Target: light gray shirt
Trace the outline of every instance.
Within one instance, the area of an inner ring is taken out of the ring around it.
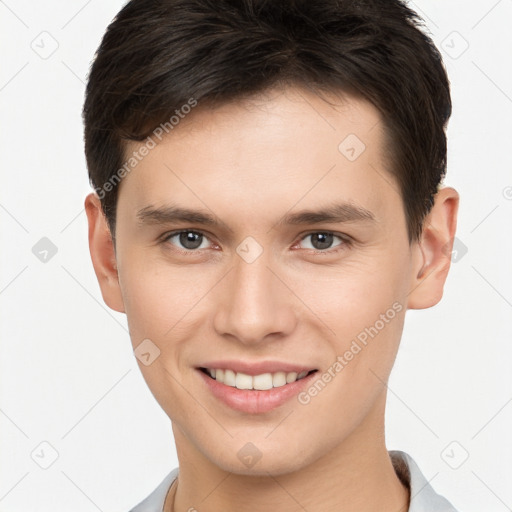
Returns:
[[[402,451],[394,450],[389,452],[394,467],[397,474],[402,482],[410,488],[410,503],[409,512],[457,512],[450,502],[443,497],[437,494],[428,482],[411,456]],[[153,492],[145,499],[129,512],[163,512],[164,502],[168,491],[178,474],[179,468],[176,468],[170,472]]]

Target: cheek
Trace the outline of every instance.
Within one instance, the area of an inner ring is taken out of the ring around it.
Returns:
[[[337,440],[349,436],[376,406],[382,403],[382,394],[394,363],[402,332],[405,310],[398,301],[391,304],[387,296],[381,301],[377,300],[360,309],[351,302],[345,309],[346,315],[353,315],[350,322],[352,327],[347,328],[341,314],[338,324],[334,324],[336,335],[331,342],[332,355],[327,367],[323,369],[311,386],[299,395],[300,408],[298,412],[303,414],[311,432],[322,431],[325,439]]]
[[[385,315],[384,320],[394,320],[398,309],[405,309],[403,305],[405,296],[407,273],[403,271],[406,267],[406,261],[396,261],[382,253],[378,258],[368,258],[343,267],[337,272],[323,270],[316,273],[313,280],[310,273],[306,280],[300,275],[290,276],[289,280],[295,284],[293,289],[297,296],[303,298],[306,304],[313,313],[312,317],[322,321],[335,337],[337,347],[342,349],[346,341],[356,336],[366,328],[370,328]],[[391,331],[388,326],[397,322],[386,322],[386,331]]]
[[[149,263],[142,258],[133,257],[124,261],[120,271],[120,279],[125,308],[132,338],[143,337],[154,338],[162,343],[186,325],[189,318],[193,318],[195,310],[201,299],[213,285],[209,283],[208,277],[195,268],[187,271],[181,268],[176,268],[154,261]]]
[[[372,257],[346,268],[337,275],[315,280],[315,286],[303,286],[298,292],[307,298],[307,304],[316,315],[310,317],[318,329],[321,323],[329,329],[324,331],[329,341],[330,357],[329,365],[340,363],[330,370],[336,377],[326,376],[328,390],[316,403],[329,409],[335,403],[344,409],[348,407],[355,411],[370,405],[382,388],[382,382],[387,380],[395,359],[402,333],[406,309],[404,305],[407,292],[407,262],[405,257],[397,259],[391,251],[382,251],[378,257]],[[317,348],[325,350],[320,343]]]
[[[182,380],[185,376],[187,343],[191,333],[196,332],[198,307],[205,292],[200,284],[205,282],[198,276],[192,277],[181,269],[173,269],[152,263],[143,258],[138,258],[132,253],[131,257],[124,260],[119,273],[132,346],[135,350],[142,341],[148,339],[158,347],[159,355],[148,366],[137,361],[143,377],[158,403],[173,419],[181,417],[190,409],[190,403],[187,404],[187,394],[183,392]]]

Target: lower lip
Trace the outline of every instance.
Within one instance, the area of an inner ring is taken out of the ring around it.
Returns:
[[[217,381],[198,369],[199,374],[214,396],[233,409],[246,413],[253,414],[258,414],[268,412],[282,405],[295,396],[299,394],[302,389],[307,386],[314,377],[317,371],[297,381],[276,388],[272,388],[268,390],[243,390],[223,384]]]

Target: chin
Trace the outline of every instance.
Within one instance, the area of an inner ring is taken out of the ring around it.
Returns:
[[[284,439],[281,444],[269,443],[263,439],[260,441],[241,443],[235,442],[230,446],[221,446],[219,452],[213,454],[211,449],[204,453],[211,463],[223,470],[237,475],[258,476],[277,476],[292,473],[306,466],[315,460],[314,452],[305,453],[303,449],[297,449],[296,445],[286,444]]]
[[[258,477],[279,476],[292,473],[300,469],[305,465],[303,459],[299,461],[296,460],[296,454],[292,453],[286,456],[280,457],[272,456],[270,459],[263,456],[254,466],[250,467],[239,461],[224,461],[211,461],[223,470],[238,475]]]

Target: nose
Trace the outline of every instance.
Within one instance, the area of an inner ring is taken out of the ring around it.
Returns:
[[[286,285],[275,270],[270,268],[268,260],[263,253],[256,261],[249,263],[240,258],[236,260],[233,268],[224,282],[218,298],[218,306],[214,318],[214,327],[217,333],[223,336],[230,336],[247,345],[252,345],[270,341],[290,334],[296,328],[297,318],[293,303],[294,297],[292,292]]]

